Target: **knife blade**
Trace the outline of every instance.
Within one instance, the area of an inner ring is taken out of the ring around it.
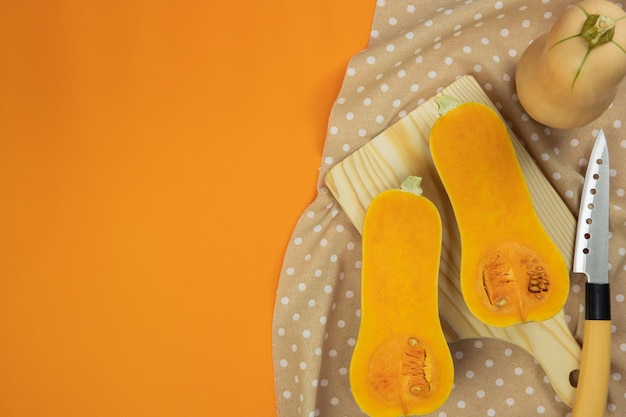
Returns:
[[[609,206],[609,157],[607,144],[604,132],[600,130],[595,141],[588,164],[581,196],[574,251],[573,272],[585,274],[587,279],[585,286],[585,318],[583,330],[583,344],[579,377],[571,417],[604,417],[607,402],[610,368],[611,338],[611,325],[610,294],[608,272]]]

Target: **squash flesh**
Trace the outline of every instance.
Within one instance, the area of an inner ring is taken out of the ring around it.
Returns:
[[[363,244],[361,290],[361,320],[359,333],[350,365],[351,392],[360,408],[369,415],[379,417],[428,414],[441,406],[448,397],[452,387],[454,374],[452,360],[442,329],[438,313],[438,276],[441,239],[441,221],[436,207],[425,198],[403,190],[388,190],[380,194],[372,202],[366,213],[363,231]]]
[[[569,291],[569,274],[564,259],[537,217],[524,177],[505,125],[497,114],[490,108],[480,103],[465,103],[448,111],[435,122],[430,135],[430,148],[434,163],[453,207],[461,238],[461,268],[460,275],[462,294],[471,312],[482,321],[493,326],[502,327],[528,321],[540,321],[552,317],[562,309]]]

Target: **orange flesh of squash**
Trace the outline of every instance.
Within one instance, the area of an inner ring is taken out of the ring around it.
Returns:
[[[448,397],[452,387],[454,376],[452,358],[442,330],[438,313],[438,275],[441,244],[441,221],[436,207],[427,198],[402,190],[387,190],[376,196],[367,210],[363,229],[361,299],[361,320],[359,333],[351,361],[350,376],[352,394],[363,411],[369,415],[379,417],[397,417],[403,415],[421,415],[429,413],[440,407]]]
[[[535,211],[527,185],[506,127],[495,111],[481,103],[463,103],[448,111],[438,119],[431,130],[430,147],[434,163],[453,207],[461,238],[461,270],[460,275],[462,294],[471,312],[482,321],[493,326],[502,327],[528,321],[540,321],[552,317],[562,309],[569,291],[569,272],[562,255],[543,227]]]

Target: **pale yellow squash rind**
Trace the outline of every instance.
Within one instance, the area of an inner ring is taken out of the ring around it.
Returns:
[[[549,127],[566,129],[585,126],[600,117],[615,99],[619,86],[626,73],[626,13],[614,3],[606,0],[588,0],[569,6],[556,21],[550,31],[535,39],[523,53],[517,65],[515,79],[517,94],[523,108],[533,119]],[[612,41],[590,49],[588,43],[579,35],[589,15],[605,16],[615,22],[614,32]]]

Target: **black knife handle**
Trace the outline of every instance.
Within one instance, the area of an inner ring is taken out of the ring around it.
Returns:
[[[588,320],[611,320],[610,297],[610,293],[609,284],[587,283],[586,282],[585,319]]]

